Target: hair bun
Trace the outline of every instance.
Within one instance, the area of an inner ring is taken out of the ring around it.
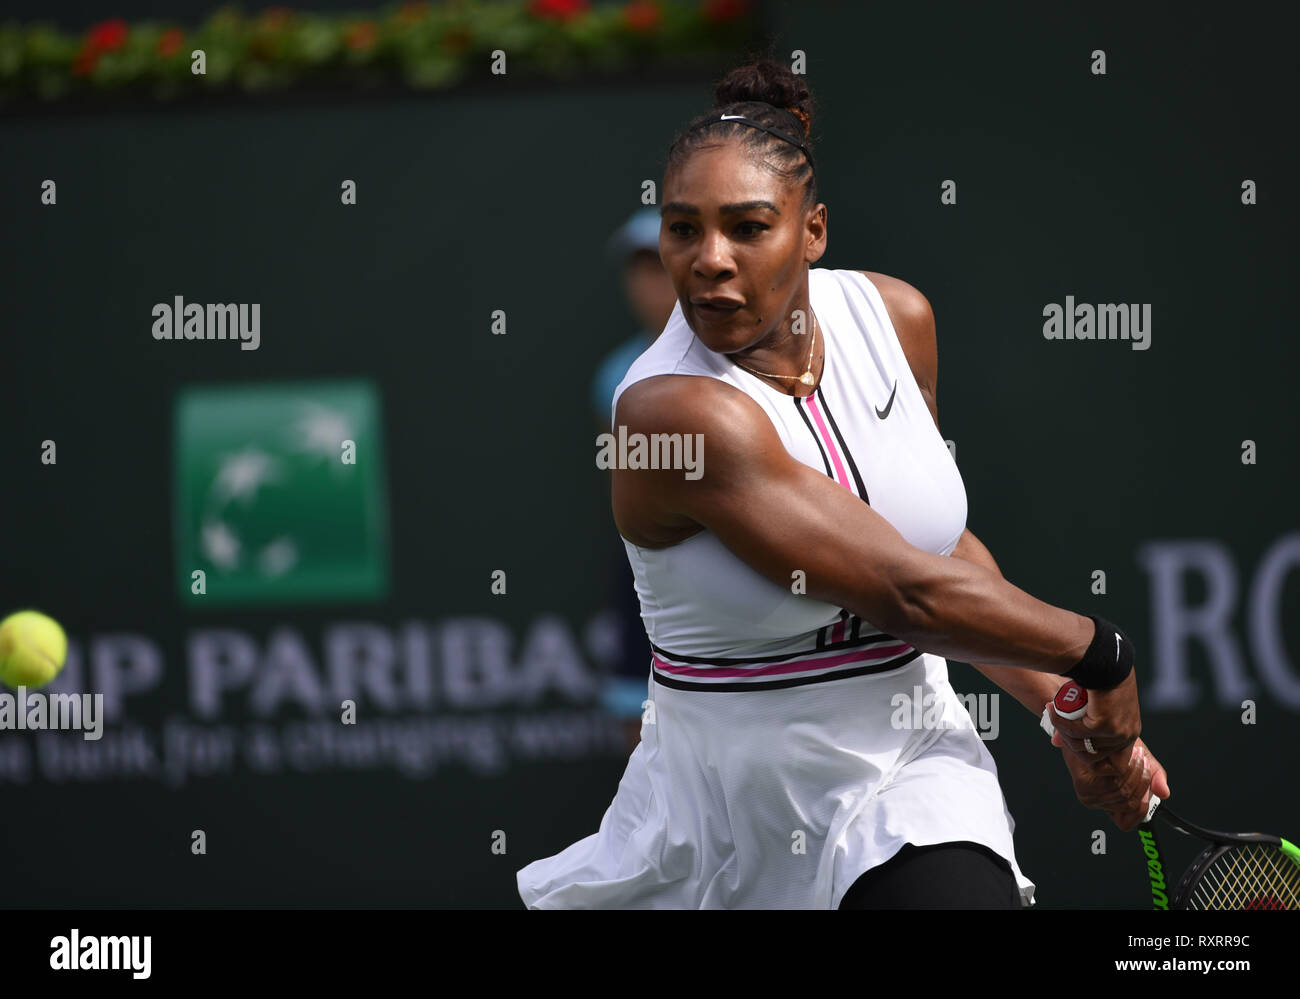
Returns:
[[[812,112],[811,94],[802,76],[794,74],[786,65],[765,59],[732,69],[715,88],[715,102],[718,107],[747,102],[762,102],[791,113],[802,123],[804,139],[810,135]]]

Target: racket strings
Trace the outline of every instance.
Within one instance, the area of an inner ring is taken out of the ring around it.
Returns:
[[[1300,910],[1300,868],[1276,847],[1258,844],[1233,846],[1215,860],[1202,875],[1190,899],[1190,908],[1227,910],[1268,909]]]

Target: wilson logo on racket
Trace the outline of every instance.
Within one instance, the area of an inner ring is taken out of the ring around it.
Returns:
[[[1084,714],[1088,701],[1088,696],[1086,690],[1074,682],[1067,682],[1057,692],[1053,700],[1053,707],[1059,717],[1068,720],[1076,720]]]

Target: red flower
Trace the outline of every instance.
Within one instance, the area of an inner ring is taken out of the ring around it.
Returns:
[[[405,24],[413,24],[425,18],[428,12],[428,3],[423,0],[408,0],[396,13],[396,19]]]
[[[286,6],[277,5],[263,9],[258,18],[258,27],[265,30],[277,31],[293,20],[295,13],[292,9]]]
[[[633,0],[622,9],[622,18],[625,25],[633,31],[642,32],[649,32],[658,27],[662,20],[662,12],[657,4],[651,0]]]
[[[701,7],[702,16],[708,21],[719,23],[734,20],[748,13],[749,0],[704,0]]]
[[[78,54],[71,68],[72,73],[77,76],[87,76],[91,74],[97,65],[100,53],[87,45]]]
[[[125,45],[129,32],[128,24],[122,19],[114,19],[96,24],[89,29],[86,44],[87,49],[96,53],[111,51],[119,49]]]
[[[184,39],[184,32],[179,28],[169,28],[160,35],[158,43],[158,55],[165,58],[175,55],[181,49]]]
[[[454,54],[462,52],[470,45],[472,38],[470,31],[464,27],[450,27],[441,39],[440,43],[443,49]]]
[[[361,51],[368,50],[374,46],[379,34],[376,25],[370,21],[362,21],[350,26],[345,33],[345,44],[349,49]]]
[[[535,16],[540,18],[564,21],[576,18],[587,11],[589,7],[589,0],[530,0],[528,11]]]

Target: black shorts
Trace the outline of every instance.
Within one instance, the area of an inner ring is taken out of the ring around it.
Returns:
[[[867,909],[1018,909],[1022,907],[1019,890],[1009,864],[993,851],[981,845],[968,842],[948,842],[921,847],[908,843],[889,861],[863,873],[846,892],[838,908],[842,910]]]

